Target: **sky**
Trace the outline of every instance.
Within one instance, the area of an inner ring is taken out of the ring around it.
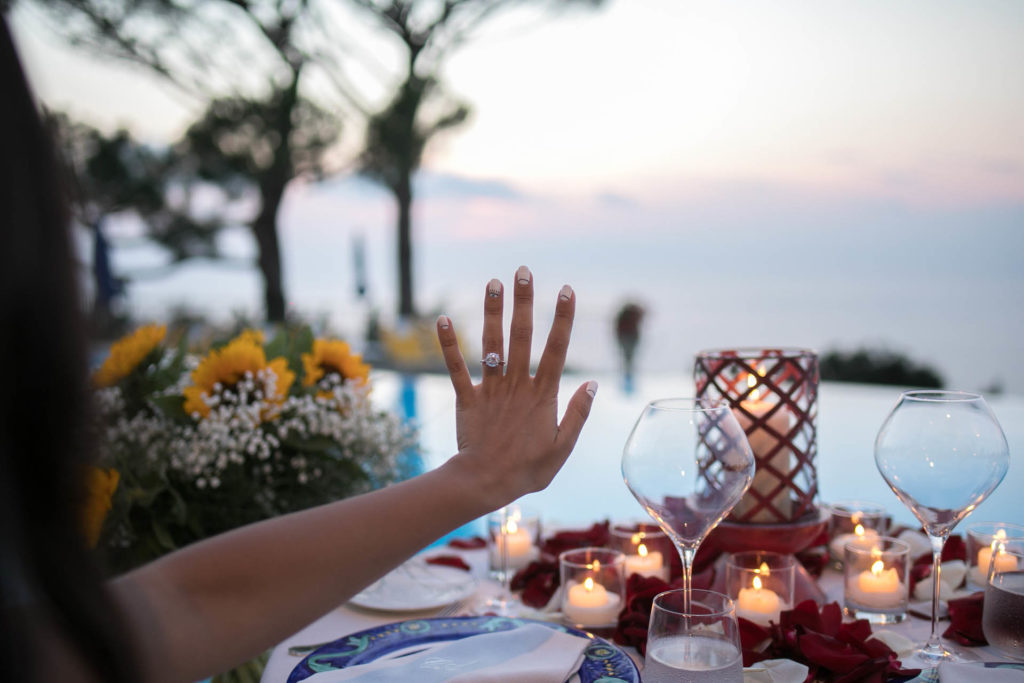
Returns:
[[[508,281],[520,262],[532,266],[538,287],[538,318],[547,313],[563,281],[575,286],[579,304],[576,341],[569,360],[582,368],[609,369],[617,365],[610,318],[627,298],[648,308],[638,362],[645,372],[688,367],[696,350],[726,346],[885,347],[938,367],[953,387],[978,390],[999,382],[1010,392],[1024,393],[1024,364],[1020,363],[1024,315],[1024,4],[1015,0],[866,2],[614,0],[597,12],[576,11],[548,20],[520,11],[497,21],[453,57],[443,73],[447,87],[473,104],[471,121],[429,148],[418,184],[415,267],[418,306],[424,311],[446,310],[473,339],[484,282],[495,275]],[[292,186],[280,215],[289,301],[298,310],[328,316],[338,328],[355,336],[369,305],[395,308],[394,213],[387,196],[364,180],[340,176],[321,184]],[[124,125],[154,144],[175,138],[194,111],[194,104],[123,66],[97,62],[62,46],[47,21],[23,5],[13,23],[32,80],[42,101],[105,127]],[[253,272],[196,263],[173,277],[134,285],[129,304],[140,317],[158,316],[176,302],[190,302],[218,315],[259,306],[259,283]],[[366,235],[370,263],[371,303],[354,298],[350,247],[355,235]],[[126,272],[162,257],[143,248],[115,253],[115,264]],[[244,258],[254,251],[245,231],[224,234],[224,250]],[[350,129],[345,145],[355,145],[359,131]]]

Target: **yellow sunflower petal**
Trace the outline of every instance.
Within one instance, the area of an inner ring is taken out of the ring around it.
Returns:
[[[110,353],[93,377],[94,383],[100,387],[110,387],[129,375],[141,362],[150,353],[162,342],[166,335],[166,325],[148,324],[121,338],[111,346]]]
[[[81,512],[81,524],[87,547],[94,548],[98,543],[104,522],[112,506],[112,498],[119,482],[119,472],[112,468],[108,470],[90,466],[86,468],[85,481],[86,496],[83,508]]]

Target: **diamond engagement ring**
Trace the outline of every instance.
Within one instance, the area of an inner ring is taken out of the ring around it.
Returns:
[[[498,353],[494,352],[488,352],[481,361],[481,362],[488,367],[493,369],[505,364]]]

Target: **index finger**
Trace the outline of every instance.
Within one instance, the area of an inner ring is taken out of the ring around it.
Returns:
[[[575,295],[570,285],[564,285],[559,292],[554,318],[536,374],[537,381],[556,390],[564,367],[564,363],[570,339],[575,309]]]

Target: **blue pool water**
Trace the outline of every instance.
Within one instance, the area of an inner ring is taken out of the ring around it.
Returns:
[[[631,395],[622,391],[620,377],[599,375],[600,388],[592,412],[572,456],[547,489],[523,498],[523,504],[540,512],[547,523],[578,526],[602,519],[620,520],[641,519],[646,515],[624,485],[620,473],[621,449],[644,404],[653,398],[693,395],[692,378],[681,375],[640,376]],[[878,430],[899,395],[898,388],[824,382],[820,388],[819,403],[817,472],[819,481],[819,503],[855,499],[882,503],[898,522],[914,523],[914,518],[883,482],[873,460],[873,444]],[[403,382],[397,374],[377,372],[373,397],[383,406],[400,411],[414,399],[416,419],[420,427],[424,466],[431,469],[455,452],[454,396],[447,376],[420,375]],[[1024,397],[1007,395],[988,399],[1007,436],[1011,454],[1010,472],[996,491],[965,520],[964,525],[974,521],[1004,521],[1024,524],[1024,401]],[[560,397],[562,405],[577,387],[591,376],[565,376]]]

